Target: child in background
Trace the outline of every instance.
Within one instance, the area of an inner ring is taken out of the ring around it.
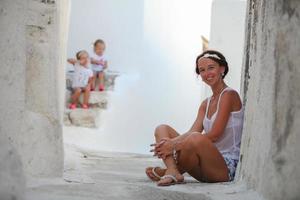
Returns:
[[[104,89],[104,69],[106,69],[108,67],[107,60],[104,55],[105,48],[105,44],[103,40],[99,39],[94,42],[94,54],[91,58],[92,69],[94,74],[92,82],[91,90],[95,90],[95,86],[97,78],[99,79],[99,91],[103,91]]]
[[[90,85],[93,77],[93,73],[91,69],[88,68],[89,62],[89,56],[87,52],[83,50],[84,51],[79,51],[76,55],[76,59],[68,59],[68,62],[73,65],[75,70],[72,85],[73,93],[72,98],[71,96],[72,101],[69,107],[70,109],[74,109],[76,108],[78,103],[79,103],[79,98],[82,92],[84,94],[84,98],[82,106],[83,109],[88,109],[88,104],[90,93]]]

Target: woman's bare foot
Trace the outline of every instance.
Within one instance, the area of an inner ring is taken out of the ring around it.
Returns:
[[[184,181],[184,176],[179,172],[177,168],[168,168],[165,173],[165,176],[167,177],[160,179],[162,180],[158,181],[157,185],[160,186],[167,186],[179,183],[183,183]],[[173,177],[175,178],[170,178]],[[169,175],[171,176],[168,176]]]
[[[147,176],[153,181],[159,181],[161,177],[165,175],[166,169],[164,169],[160,167],[147,167],[145,171]],[[154,172],[157,174],[152,173]]]

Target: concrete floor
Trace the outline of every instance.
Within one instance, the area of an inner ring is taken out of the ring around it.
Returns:
[[[135,154],[101,152],[97,152],[81,149],[73,145],[65,144],[65,170],[63,179],[33,179],[28,181],[28,187],[25,200],[105,200],[122,200],[126,199],[133,200],[137,199],[154,200],[187,200],[211,200],[236,200],[240,199],[247,200],[253,199],[257,200],[261,199],[255,192],[246,189],[245,185],[242,183],[237,184],[227,183],[212,184],[200,183],[190,177],[186,176],[187,184],[167,187],[157,187],[155,183],[148,180],[144,173],[144,167],[162,165],[159,161],[151,156]]]

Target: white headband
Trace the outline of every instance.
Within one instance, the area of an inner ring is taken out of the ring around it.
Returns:
[[[210,58],[208,57],[213,57],[217,59],[222,60],[218,55],[214,54],[211,54],[207,53],[205,54],[201,57]]]

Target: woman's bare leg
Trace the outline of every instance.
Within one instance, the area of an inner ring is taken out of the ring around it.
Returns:
[[[163,138],[174,138],[180,135],[171,127],[167,125],[160,125],[155,129],[155,133],[154,133],[156,140],[156,142],[158,142]],[[155,177],[152,173],[152,167],[148,167],[146,170],[146,173],[149,177],[150,178],[155,181],[159,181],[157,177]],[[156,173],[160,176],[166,175],[165,174],[167,169],[159,168],[160,169],[156,169]]]
[[[184,178],[182,175],[183,172],[182,169],[178,168],[178,167],[175,160],[174,160],[173,156],[167,156],[163,161],[165,164],[167,169],[166,170],[165,175],[174,175],[178,181],[182,181]],[[165,125],[161,125],[156,128],[155,133],[156,142],[158,143],[164,138],[169,138],[171,139],[179,136],[179,135],[174,129],[169,126]],[[169,183],[173,180],[168,178],[167,179],[163,179],[158,182],[158,185]]]
[[[176,167],[175,162],[173,158],[169,156],[164,161],[167,167],[167,168],[164,174],[159,174],[159,175],[179,173],[183,174],[184,172],[188,172],[191,176],[200,181],[207,182],[223,182],[229,180],[228,173],[228,169],[224,160],[222,156],[213,143],[207,138],[200,133],[197,132],[193,133],[188,133],[186,138],[182,150],[178,154],[178,162]],[[160,142],[164,138],[174,138],[180,136],[174,129],[169,126],[165,125],[161,125],[156,128],[155,134],[156,142]],[[161,180],[163,181],[170,182],[170,180]]]
[[[178,165],[196,179],[200,181],[207,182],[224,182],[229,180],[228,173],[228,169],[224,160],[222,156],[213,143],[208,138],[199,133],[196,132],[189,135],[186,139],[184,145],[182,149],[179,153],[178,161]]]

